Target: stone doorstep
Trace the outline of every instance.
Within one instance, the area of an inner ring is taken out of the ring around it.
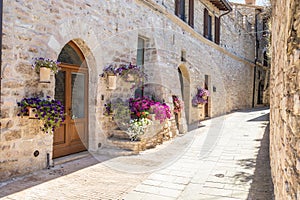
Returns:
[[[58,158],[53,159],[53,164],[54,166],[66,163],[72,161],[77,160],[82,158],[87,157],[91,155],[88,151],[84,151],[82,152],[78,152],[80,153],[73,154]]]
[[[113,132],[111,136],[111,138],[123,139],[127,139],[130,140],[130,138],[129,136],[125,131],[121,130],[114,130],[111,132]]]
[[[134,151],[123,149],[116,147],[117,146],[112,147],[108,146],[110,147],[104,147],[98,150],[94,155],[94,156],[101,155],[117,157],[120,156],[125,156],[136,155],[140,153]]]
[[[140,147],[142,143],[139,141],[132,141],[124,139],[112,138],[111,137],[108,141],[108,145],[111,147],[115,147],[126,150],[130,150],[133,151],[138,152],[140,151]]]

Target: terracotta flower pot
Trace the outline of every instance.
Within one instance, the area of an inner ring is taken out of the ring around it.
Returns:
[[[205,104],[198,104],[198,106],[197,106],[199,109],[203,109],[204,105]]]
[[[43,83],[50,83],[50,75],[51,71],[50,68],[42,67],[40,69],[40,82]]]
[[[37,110],[35,109],[37,108],[27,107],[29,116],[29,118],[33,119],[37,118],[35,116]]]
[[[128,74],[126,80],[126,81],[130,82],[134,82],[134,76],[132,74]]]
[[[108,75],[107,78],[107,88],[113,90],[115,90],[117,86],[117,76],[113,75]]]

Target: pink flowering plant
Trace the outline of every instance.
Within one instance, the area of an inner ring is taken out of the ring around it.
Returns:
[[[192,101],[192,105],[194,106],[198,106],[200,104],[206,104],[208,101],[207,100],[210,95],[209,91],[200,87],[198,88],[197,89],[197,94],[193,97]]]
[[[56,74],[59,70],[60,69],[58,65],[60,64],[60,63],[54,60],[49,59],[41,57],[37,58],[34,58],[32,66],[33,70],[34,68],[36,72],[39,72],[40,68],[44,67],[47,68],[48,68]]]
[[[43,125],[42,129],[45,133],[49,133],[54,132],[55,128],[59,127],[62,122],[64,122],[65,118],[64,107],[59,100],[51,99],[48,95],[46,99],[41,99],[37,97],[25,98],[24,98],[19,102],[16,104],[20,107],[20,111],[17,116],[21,116],[28,115],[28,107],[36,108],[35,109],[35,117],[43,121],[44,125]]]
[[[176,114],[180,113],[183,107],[183,104],[182,103],[176,95],[172,95],[173,102],[174,108],[174,113],[178,113]]]
[[[171,117],[171,113],[170,108],[167,104],[156,101],[148,97],[139,97],[137,98],[130,98],[129,101],[129,108],[131,112],[131,119],[129,124],[128,133],[130,137],[132,140],[136,140],[139,136],[144,134],[146,130],[147,126],[148,126],[153,123],[152,122],[151,120],[147,118],[149,114],[154,114],[155,116],[155,120],[159,120],[162,124],[166,119],[170,119]]]
[[[153,100],[148,97],[139,97],[137,98],[131,98],[129,101],[129,106],[132,114],[132,118],[136,119],[137,118],[145,118],[151,113],[155,114],[155,119],[160,121],[161,123],[167,119],[170,119],[171,117],[171,113],[170,108],[167,104],[157,101]]]

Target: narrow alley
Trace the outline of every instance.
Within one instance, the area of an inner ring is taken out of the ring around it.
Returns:
[[[201,128],[194,130],[156,147],[136,155],[130,156],[112,157],[85,153],[85,156],[79,159],[61,164],[57,164],[49,170],[45,169],[23,177],[14,179],[0,184],[0,199],[17,199],[123,199],[127,200],[148,199],[166,200],[171,199],[191,200],[196,199],[215,200],[220,199],[224,200],[231,199],[273,199],[273,187],[271,178],[269,158],[269,129],[268,125],[269,109],[261,109],[237,111],[233,113],[201,122]]]

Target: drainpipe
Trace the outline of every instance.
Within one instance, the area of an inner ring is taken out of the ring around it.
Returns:
[[[256,84],[256,76],[257,68],[258,52],[258,42],[259,44],[258,37],[258,33],[257,35],[258,27],[257,29],[258,22],[257,24],[258,20],[258,15],[260,14],[260,10],[258,9],[256,9],[255,12],[255,59],[254,64],[255,64],[254,68],[253,85],[253,91],[252,104],[252,108],[254,108],[255,104],[255,96],[256,90],[255,92],[256,86],[255,88]]]
[[[220,20],[222,16],[226,15],[232,11],[232,9],[230,9],[230,10],[224,13],[219,16],[219,18]]]

